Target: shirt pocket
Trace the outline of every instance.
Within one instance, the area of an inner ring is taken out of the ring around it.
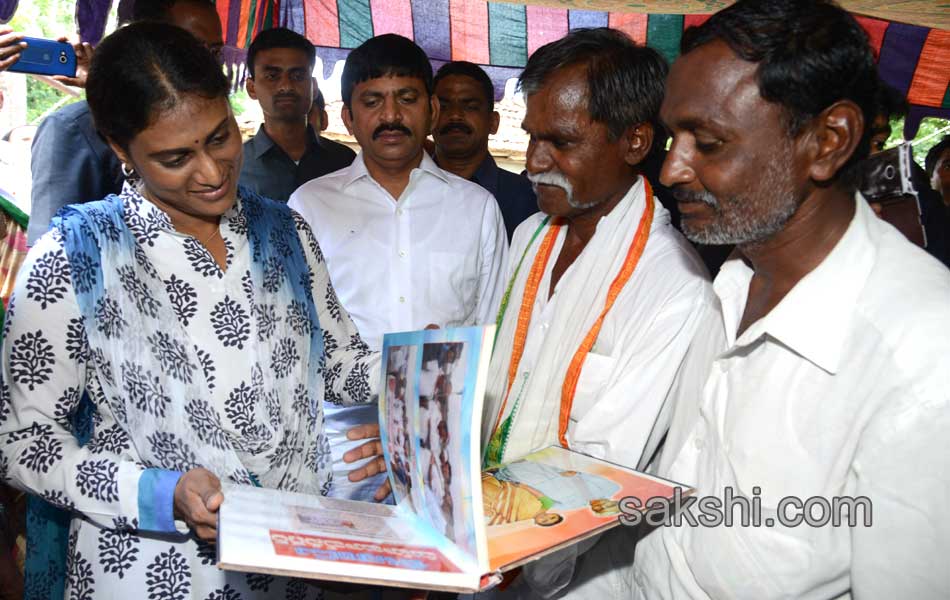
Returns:
[[[430,252],[428,290],[430,300],[428,308],[441,326],[459,326],[470,325],[477,303],[478,270],[473,256],[460,252]]]

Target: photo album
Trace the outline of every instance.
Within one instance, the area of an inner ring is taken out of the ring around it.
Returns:
[[[334,581],[469,593],[495,585],[506,571],[619,525],[623,498],[637,497],[639,507],[654,497],[672,498],[676,487],[686,496],[692,489],[559,447],[546,448],[500,466],[482,469],[480,430],[482,404],[495,327],[489,326],[386,334],[383,345],[379,407],[380,436],[392,491],[391,504],[352,501],[248,486],[226,485],[218,524],[218,565],[221,569]]]

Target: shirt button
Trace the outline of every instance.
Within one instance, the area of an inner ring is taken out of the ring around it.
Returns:
[[[399,298],[399,302],[401,303],[405,303],[406,300],[404,296],[400,296]]]
[[[694,446],[697,450],[702,450],[704,447],[704,440],[701,438],[697,437],[696,439],[695,437],[693,442]]]
[[[397,208],[396,214],[398,215],[396,216],[402,216],[404,212],[402,208]]]
[[[405,256],[406,258],[407,252],[404,250],[400,250],[399,252],[399,256],[404,258]]]

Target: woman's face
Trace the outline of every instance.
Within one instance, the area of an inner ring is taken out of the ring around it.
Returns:
[[[120,159],[133,167],[143,183],[142,194],[168,213],[173,222],[192,219],[215,220],[234,205],[242,161],[242,140],[229,104],[225,97],[208,99],[188,94],[173,108],[160,113],[153,123],[131,140],[127,152],[113,145]]]

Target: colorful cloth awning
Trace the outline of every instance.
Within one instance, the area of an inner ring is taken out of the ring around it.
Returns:
[[[218,0],[217,6],[229,48],[224,57],[238,80],[245,49],[259,30],[280,25],[302,33],[316,45],[328,77],[336,62],[345,59],[348,51],[374,35],[393,32],[413,39],[427,52],[436,67],[449,60],[467,60],[484,66],[495,84],[497,96],[502,96],[507,79],[517,77],[529,56],[537,47],[563,36],[572,28],[606,26],[622,29],[637,41],[655,48],[672,61],[677,55],[684,28],[703,22],[709,14],[691,14],[724,3],[695,0],[649,0],[644,13],[631,13],[620,10],[593,10],[586,8],[624,6],[619,0],[538,0],[542,5],[476,0]],[[904,134],[912,138],[922,117],[930,115],[950,118],[950,30],[896,22],[858,15],[878,55],[882,78],[906,95],[911,106]],[[935,23],[950,21],[947,11],[935,9],[933,2],[882,3],[878,0],[844,0],[850,10],[903,15],[920,15]],[[102,22],[112,0],[78,0],[77,16],[84,38],[99,39],[102,30],[93,24]],[[679,14],[656,14],[656,9],[679,10]]]

